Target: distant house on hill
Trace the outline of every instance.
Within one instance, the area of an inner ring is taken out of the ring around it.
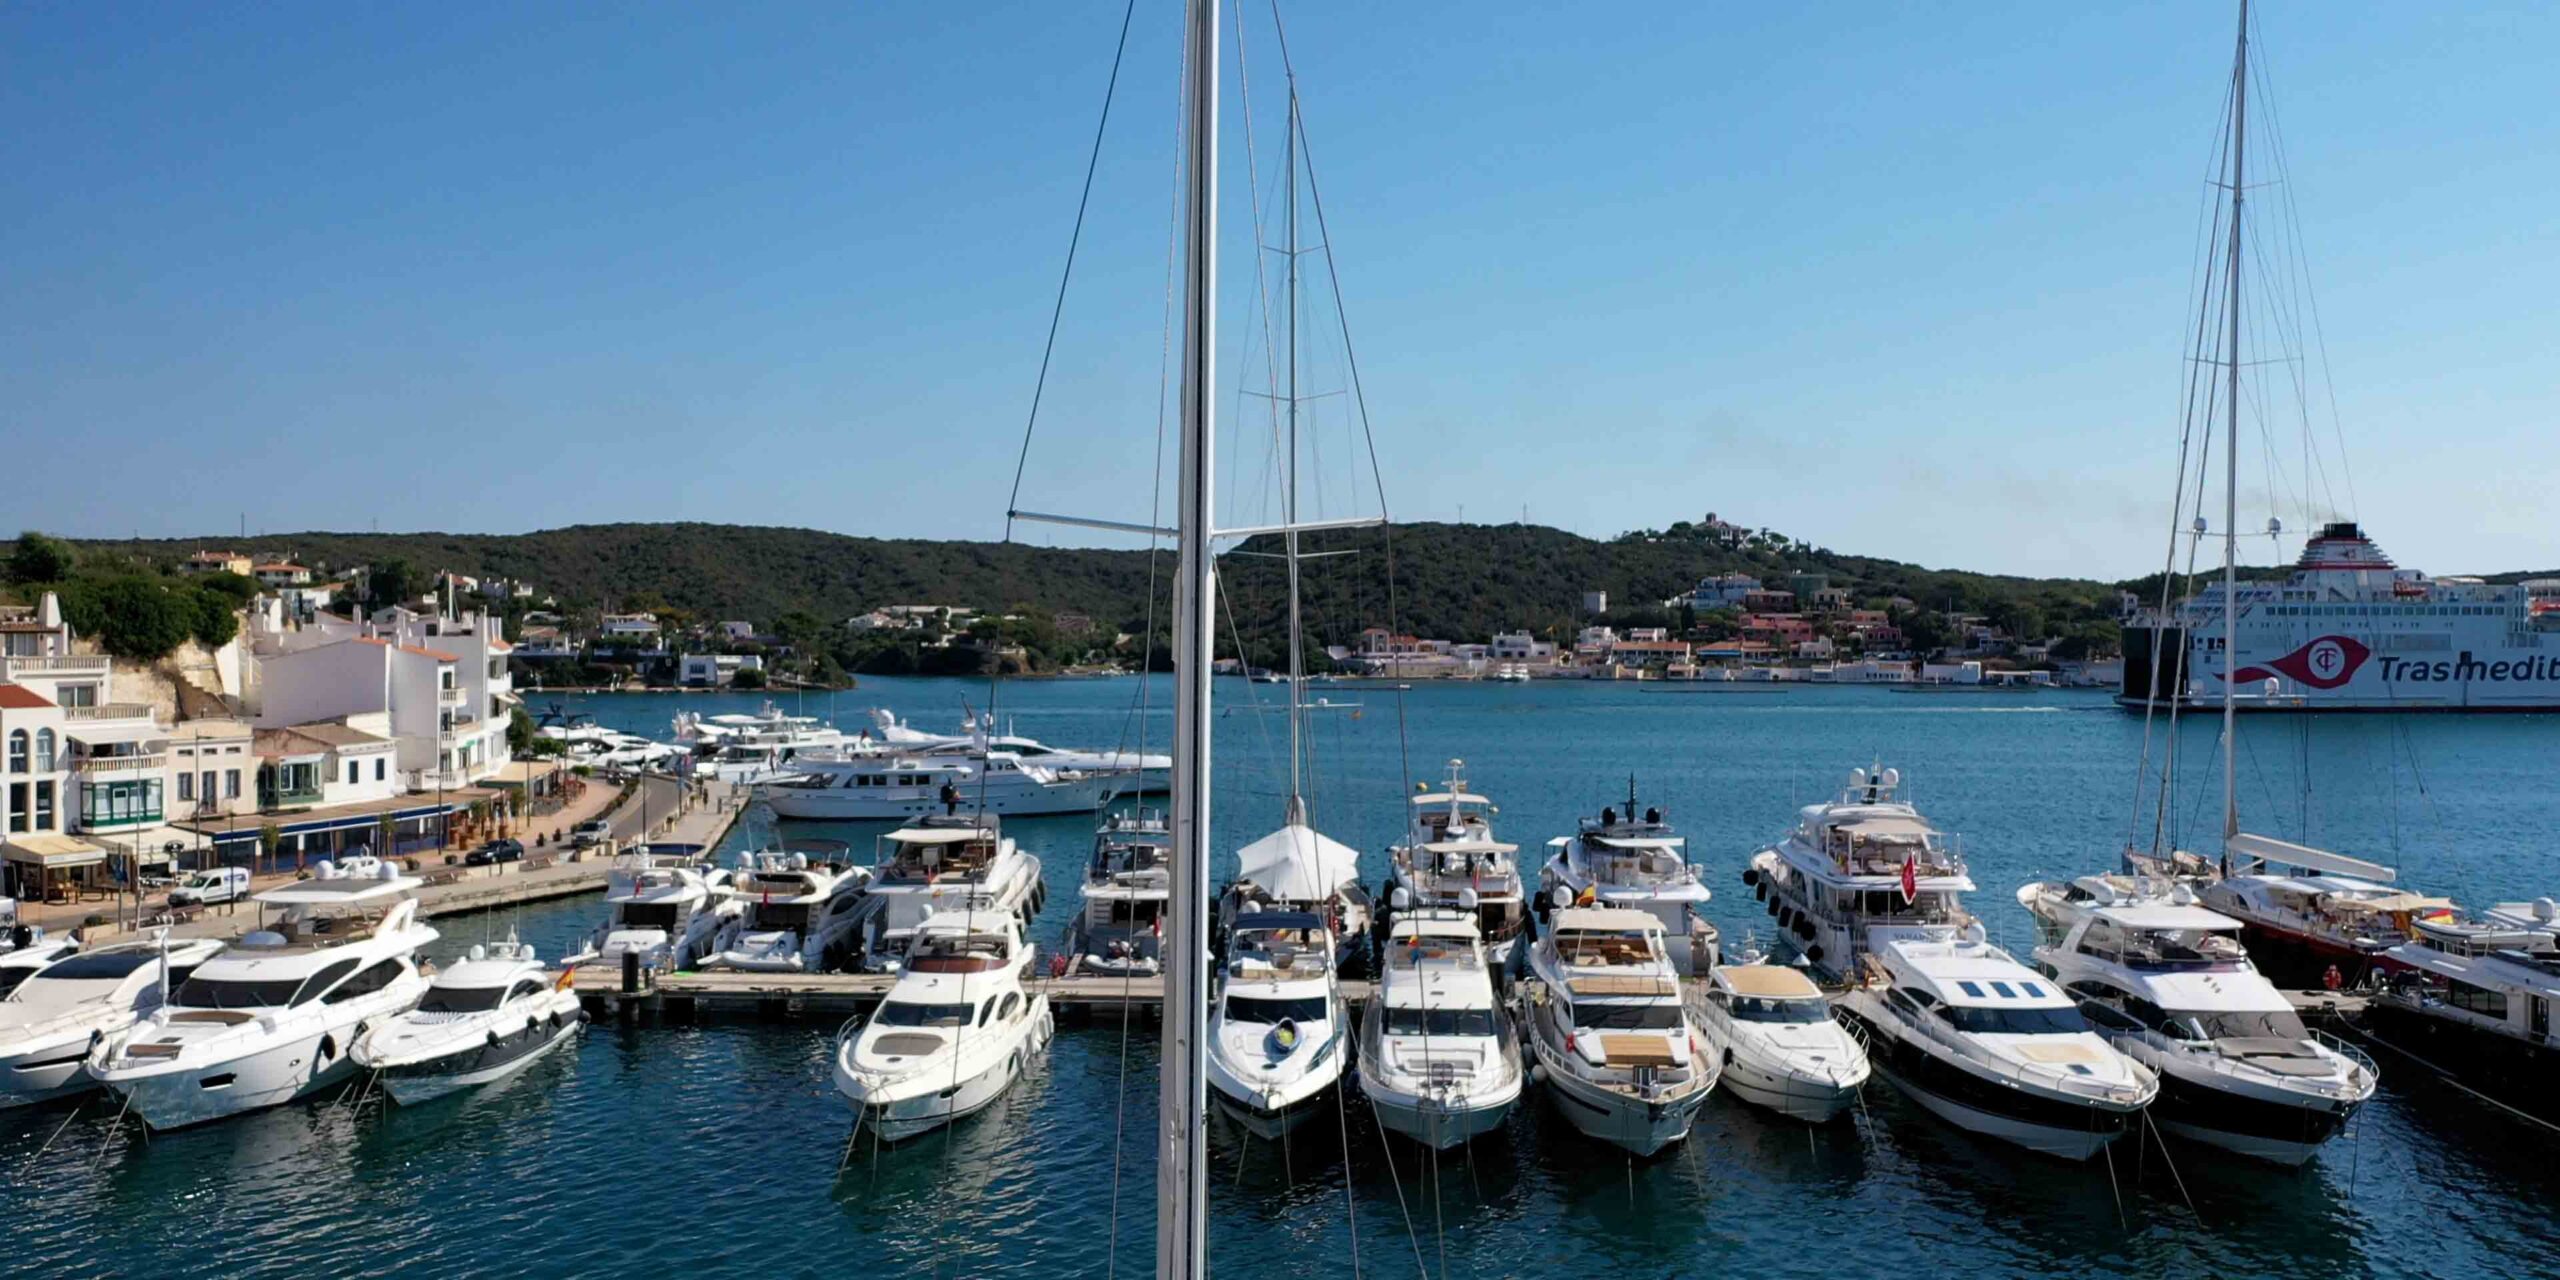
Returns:
[[[198,550],[179,564],[180,572],[190,575],[197,575],[228,572],[247,577],[253,574],[255,563],[251,556],[232,551]]]

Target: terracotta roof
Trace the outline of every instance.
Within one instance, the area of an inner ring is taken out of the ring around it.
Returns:
[[[336,723],[321,722],[280,728],[262,728],[255,731],[256,749],[260,754],[311,754],[315,750],[387,744],[390,740]]]
[[[12,683],[0,683],[0,709],[17,709],[24,710],[52,708],[55,704],[36,692],[23,686]]]

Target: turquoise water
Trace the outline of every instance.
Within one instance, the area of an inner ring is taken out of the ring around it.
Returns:
[[[850,1119],[826,1080],[830,1027],[806,1024],[631,1030],[605,1026],[507,1086],[411,1111],[298,1106],[146,1141],[93,1100],[38,1157],[68,1106],[0,1114],[0,1273],[15,1275],[647,1274],[1061,1276],[1145,1274],[1151,1266],[1155,1029],[1108,1022],[1065,1028],[1039,1071],[979,1119],[837,1169]],[[1282,1151],[1213,1133],[1212,1262],[1237,1275],[1867,1275],[2514,1275],[2549,1261],[2560,1149],[2390,1071],[2354,1129],[2298,1174],[2231,1162],[2190,1147],[2117,1151],[2113,1164],[2063,1165],[1966,1138],[1877,1087],[1857,1121],[1813,1133],[1715,1098],[1688,1145],[1650,1163],[1588,1148],[1533,1095],[1502,1139],[1431,1165],[1409,1146],[1388,1147],[1356,1107]],[[1366,853],[1375,883],[1408,785],[1465,756],[1471,781],[1500,804],[1500,833],[1533,849],[1636,784],[1690,836],[1729,939],[1766,922],[1736,877],[1744,859],[1857,764],[1898,765],[1923,809],[1962,837],[1996,938],[2022,947],[2031,929],[2010,894],[2024,879],[2103,868],[2125,838],[2141,724],[2092,693],[1909,695],[1857,688],[1726,695],[1564,684],[1313,690],[1345,707],[1315,714],[1317,824]],[[2410,883],[2476,903],[2560,890],[2551,765],[2560,717],[2249,721],[2239,766],[2249,827],[2399,865]],[[1219,845],[1228,849],[1278,822],[1284,721],[1248,706],[1280,689],[1219,682]],[[1121,681],[1008,683],[998,706],[1024,732],[1066,745],[1119,742],[1139,685]],[[875,702],[928,729],[950,726],[983,683],[876,680],[831,702],[848,728]],[[450,951],[511,925],[552,956],[592,926],[590,899],[440,924]],[[1070,910],[1090,824],[1050,818],[1008,824],[1048,865],[1050,943]],[[2210,727],[2191,726],[2178,821],[2189,843],[2208,843],[2220,806]],[[694,696],[571,699],[614,726],[661,734],[675,710],[750,707],[755,699]],[[1156,685],[1153,740],[1162,742],[1166,691]],[[832,832],[867,844],[873,825]]]

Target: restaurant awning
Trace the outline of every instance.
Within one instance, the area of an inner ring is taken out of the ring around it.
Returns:
[[[8,862],[51,870],[102,864],[106,856],[104,850],[87,842],[67,835],[33,833],[12,836],[0,850]]]
[[[562,766],[557,760],[515,760],[483,780],[485,785],[521,789],[541,781],[559,772]]]

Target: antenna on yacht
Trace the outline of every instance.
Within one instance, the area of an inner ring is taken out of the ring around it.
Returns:
[[[2236,622],[2238,608],[2236,567],[2237,523],[2237,434],[2239,428],[2242,224],[2245,199],[2244,166],[2246,125],[2248,0],[2240,0],[2233,84],[2232,142],[2229,187],[2231,201],[2227,277],[2226,492],[2224,529],[2223,600],[2223,856],[2227,866],[2230,841],[2239,834],[2236,782],[2236,665],[2238,656]]]

